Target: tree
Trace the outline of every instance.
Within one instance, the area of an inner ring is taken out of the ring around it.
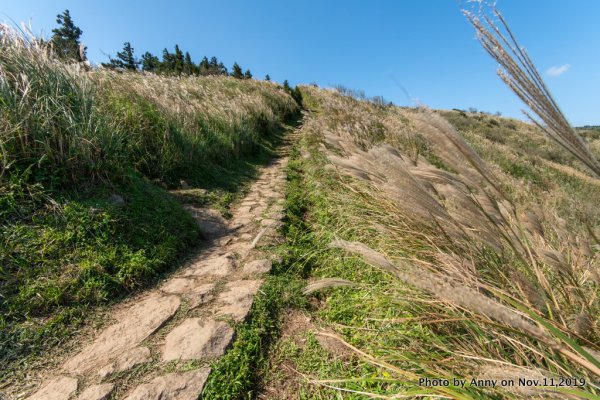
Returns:
[[[283,87],[284,91],[288,92],[286,93],[291,93],[291,88],[287,79],[283,81]]]
[[[178,45],[176,43],[175,47],[174,62],[174,68],[173,68],[175,73],[180,74],[183,72],[184,68],[184,56]]]
[[[121,68],[129,70],[137,70],[137,68],[140,63],[140,61],[135,58],[134,54],[134,50],[130,43],[125,41],[124,46],[122,51],[117,53],[116,59],[110,58],[110,62],[101,64],[105,67],[112,68]]]
[[[247,69],[244,74],[244,79],[251,79],[252,77],[252,75],[249,69]]]
[[[199,64],[199,73],[202,75],[208,75],[209,73],[210,67],[208,59],[205,55]]]
[[[271,81],[270,75],[268,73],[265,77],[265,81]]]
[[[283,83],[283,88],[286,93],[290,94],[292,98],[296,101],[298,105],[302,106],[302,95],[300,90],[297,85],[293,90],[289,84],[288,80],[286,78]]]
[[[147,52],[142,55],[141,59],[142,69],[144,71],[153,72],[157,72],[159,69],[161,64],[159,58],[155,56],[149,52]]]
[[[189,52],[186,52],[185,55],[183,68],[183,72],[188,75],[196,74],[197,68],[196,66],[191,59]]]
[[[233,65],[232,69],[231,76],[238,79],[244,79],[244,75],[240,66],[239,66],[236,61]]]
[[[221,75],[228,75],[228,71],[224,64],[221,61],[218,65],[218,74]]]
[[[75,25],[68,9],[61,14],[57,14],[56,22],[61,26],[52,30],[53,35],[50,40],[53,46],[55,53],[59,58],[64,60],[81,62],[86,60],[86,50],[87,48],[80,43],[80,38],[83,32],[80,28]]]

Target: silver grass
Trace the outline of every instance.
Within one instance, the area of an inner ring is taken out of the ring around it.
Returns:
[[[521,100],[538,116],[539,120],[534,119],[529,113],[523,111],[528,118],[539,127],[553,140],[574,156],[588,168],[596,177],[600,179],[600,165],[582,138],[571,126],[555,101],[537,69],[524,48],[520,46],[501,13],[494,7],[482,7],[478,15],[463,9],[464,15],[475,28],[478,40],[491,57],[499,63],[498,75]]]
[[[418,268],[406,262],[398,266],[388,260],[381,254],[359,242],[349,242],[337,239],[331,243],[331,247],[342,249],[361,256],[365,262],[389,272],[412,286],[428,292],[445,301],[463,308],[469,311],[494,320],[514,329],[521,331],[537,339],[548,341],[547,333],[524,318],[521,314],[482,294],[476,290],[448,277],[445,277],[422,268]]]
[[[337,278],[324,278],[313,282],[306,286],[302,289],[303,294],[307,295],[327,288],[342,287],[355,285],[355,283],[351,281],[343,279]]]

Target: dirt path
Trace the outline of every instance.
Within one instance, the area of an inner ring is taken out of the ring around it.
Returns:
[[[234,339],[234,324],[245,320],[251,308],[254,294],[259,290],[264,275],[270,271],[272,262],[268,254],[260,250],[261,245],[278,239],[278,228],[283,218],[286,156],[288,146],[284,146],[281,156],[263,169],[258,180],[252,184],[249,193],[233,210],[233,218],[225,221],[217,211],[186,206],[201,226],[205,235],[210,241],[201,252],[156,288],[118,305],[111,314],[111,323],[82,346],[78,352],[71,355],[45,379],[24,393],[13,393],[12,398],[55,400],[90,400],[113,399],[142,400],[197,399],[210,373],[209,363],[221,357]]]

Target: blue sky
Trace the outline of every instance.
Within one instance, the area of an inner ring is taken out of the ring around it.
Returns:
[[[34,32],[49,35],[55,24],[55,15],[67,8],[84,32],[82,39],[88,47],[88,56],[94,62],[106,61],[106,54],[114,54],[121,49],[124,41],[130,41],[138,55],[148,50],[159,55],[166,46],[172,49],[176,42],[198,62],[203,55],[215,55],[229,67],[236,61],[261,79],[267,73],[276,81],[287,79],[293,84],[315,82],[322,86],[340,85],[365,91],[368,96],[381,95],[399,105],[413,105],[415,100],[435,108],[474,108],[521,118],[521,104],[496,76],[496,63],[481,49],[470,26],[460,12],[460,2],[456,0],[398,0],[380,1],[350,0],[178,1],[123,1],[40,0],[12,1],[1,0],[0,19],[31,22]],[[600,2],[593,0],[568,1],[564,0],[498,0],[497,4],[506,17],[521,43],[526,47],[567,117],[575,125],[600,124],[600,10]]]

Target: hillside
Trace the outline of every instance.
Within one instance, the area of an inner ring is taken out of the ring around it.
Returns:
[[[554,398],[593,399],[600,395],[600,209],[600,181],[585,163],[549,139],[536,125],[484,113],[401,107],[348,90],[281,84],[239,76],[164,73],[122,69],[91,68],[54,59],[46,44],[3,29],[0,39],[0,375],[0,398],[17,399],[326,399],[405,398],[508,399]],[[600,159],[600,136],[594,127],[577,128],[595,159]]]
[[[350,398],[433,395],[455,398],[547,398],[553,390],[556,397],[593,398],[599,370],[589,361],[598,356],[598,284],[598,224],[600,220],[595,201],[600,195],[600,184],[582,166],[530,124],[484,114],[398,108],[349,97],[334,91],[303,87],[303,98],[311,113],[305,118],[295,158],[291,162],[288,195],[288,268],[308,278],[309,306],[286,313],[282,337],[272,351],[260,398]],[[541,381],[562,376],[583,378],[576,386],[553,388],[518,385],[519,378]],[[499,382],[504,378],[518,383],[512,388],[469,385],[472,378]],[[464,388],[452,384],[454,378],[467,380]],[[598,139],[589,142],[598,157]],[[449,379],[446,386],[435,379]]]
[[[281,138],[285,122],[294,121],[298,114],[297,103],[278,84],[224,77],[174,77],[96,70],[87,72],[76,65],[67,65],[50,58],[42,46],[14,33],[10,36],[2,36],[0,62],[1,80],[0,101],[2,113],[0,132],[0,274],[0,369],[7,372],[27,366],[29,356],[39,356],[71,336],[81,322],[89,321],[89,313],[97,307],[127,296],[173,268],[177,260],[200,241],[202,233],[178,199],[221,209],[226,216],[230,203],[239,197],[256,174],[258,166],[268,161]],[[171,194],[172,189],[185,189]]]

